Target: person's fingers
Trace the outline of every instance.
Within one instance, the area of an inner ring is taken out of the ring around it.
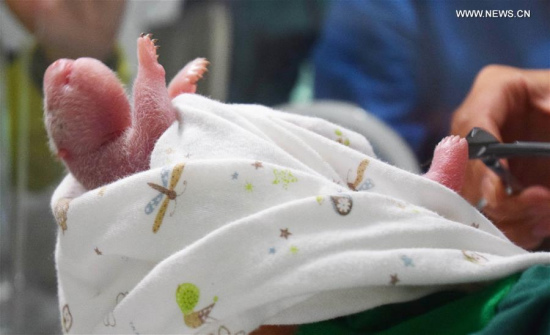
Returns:
[[[480,160],[476,159],[477,160],[470,160],[467,167],[464,185],[459,193],[473,205],[477,207],[480,205],[480,201],[484,202],[487,200],[483,198],[482,189],[484,179],[489,179],[493,183],[501,185],[502,183],[496,174],[492,171]],[[508,168],[508,164],[506,160],[501,160],[500,163],[504,168]],[[505,191],[503,185],[498,190],[499,194]]]
[[[544,238],[550,237],[550,194],[550,190],[540,186],[536,186],[527,188],[517,195],[507,195],[504,187],[500,180],[496,175],[486,174],[483,178],[481,187],[485,204],[481,211],[511,240],[518,245],[527,249],[535,249],[543,242]]]
[[[523,70],[527,81],[526,85],[530,95],[532,104],[541,111],[542,114],[550,115],[550,70]]]
[[[482,180],[483,176],[487,171],[487,169],[483,163],[479,160],[470,160],[467,165],[464,185],[459,193],[464,198],[471,204],[477,207],[482,197],[481,189],[480,187]]]
[[[492,65],[484,68],[477,76],[471,89],[466,98],[453,115],[452,130],[453,134],[464,136],[475,126],[483,128],[490,132],[500,140],[516,140],[528,133],[526,129],[533,124],[535,130],[542,129],[540,122],[550,126],[550,70],[523,70],[506,66]]]
[[[484,128],[502,142],[512,142],[520,140],[550,142],[550,70],[523,70],[506,66],[493,65],[484,68],[478,75],[467,97],[454,113],[450,133],[465,136],[474,127]],[[526,186],[541,185],[550,188],[550,158],[522,158],[510,159],[509,164],[505,162],[504,166],[509,166],[511,173]],[[480,197],[479,185],[483,175],[490,172],[481,162],[469,163],[465,185],[461,193],[471,204],[476,204]]]

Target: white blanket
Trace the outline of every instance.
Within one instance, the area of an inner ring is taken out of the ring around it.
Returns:
[[[508,241],[503,234],[456,193],[432,181],[388,165],[376,159],[368,142],[357,134],[325,121],[277,112],[261,106],[224,104],[196,95],[181,95],[174,100],[183,121],[173,124],[158,141],[151,158],[151,169],[88,192],[81,190],[72,176],[68,175],[53,195],[52,206],[60,227],[56,253],[59,282],[59,297],[63,329],[67,333],[184,334],[245,334],[264,324],[299,324],[324,320],[365,310],[385,304],[406,301],[462,284],[495,280],[540,263],[550,263],[550,254],[527,252]]]

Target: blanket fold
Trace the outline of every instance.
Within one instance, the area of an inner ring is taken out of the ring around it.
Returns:
[[[263,324],[290,324],[315,322],[362,311],[389,303],[408,301],[458,285],[496,280],[539,263],[550,263],[550,254],[527,252],[508,241],[501,232],[456,193],[432,181],[388,165],[375,158],[371,146],[362,136],[326,121],[278,112],[261,106],[224,104],[196,95],[181,95],[172,102],[179,109],[181,123],[174,123],[157,142],[151,158],[151,169],[85,193],[70,174],[53,194],[52,207],[60,228],[56,253],[63,330],[68,333],[97,333],[246,334]]]

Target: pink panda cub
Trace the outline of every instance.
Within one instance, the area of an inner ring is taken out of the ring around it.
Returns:
[[[80,58],[76,60],[61,59],[49,66],[44,76],[45,120],[52,150],[64,163],[77,180],[87,189],[93,189],[127,176],[149,168],[150,157],[156,142],[166,129],[177,119],[178,115],[171,103],[171,99],[182,93],[195,93],[198,81],[206,71],[208,63],[203,57],[196,59],[185,66],[166,87],[164,68],[158,63],[155,42],[150,35],[142,35],[138,40],[138,74],[133,87],[133,106],[129,100],[116,74],[99,61],[91,58]],[[424,176],[459,192],[464,180],[468,157],[467,141],[454,135],[442,140],[435,149],[432,166]]]

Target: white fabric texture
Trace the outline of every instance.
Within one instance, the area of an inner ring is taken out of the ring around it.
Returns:
[[[385,304],[412,300],[433,292],[468,283],[488,282],[515,273],[535,264],[550,263],[550,253],[529,253],[508,241],[501,232],[456,193],[432,181],[388,165],[376,159],[369,144],[362,136],[322,120],[278,112],[257,105],[228,105],[189,93],[173,100],[183,122],[176,122],[159,139],[152,154],[150,170],[133,175],[97,189],[85,192],[69,174],[59,187],[52,198],[52,207],[60,227],[56,253],[63,330],[68,333],[246,334],[263,324],[282,324],[309,323],[354,313]]]

